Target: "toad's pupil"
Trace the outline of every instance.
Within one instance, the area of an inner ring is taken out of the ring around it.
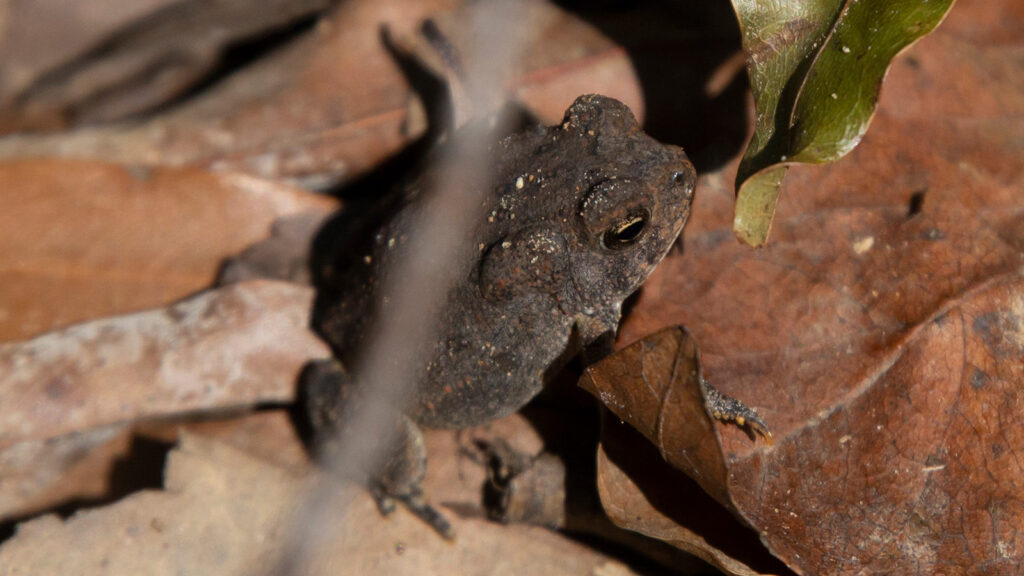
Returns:
[[[639,237],[645,226],[645,219],[641,216],[633,216],[607,231],[603,240],[606,248],[614,249],[624,247],[632,243]]]
[[[684,173],[678,171],[673,173],[672,178],[672,182],[677,185],[685,183],[686,178]]]
[[[616,234],[617,239],[621,241],[630,241],[636,239],[643,228],[644,222],[642,218],[637,217],[618,230]]]

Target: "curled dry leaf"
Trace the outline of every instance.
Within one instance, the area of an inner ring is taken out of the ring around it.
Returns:
[[[779,208],[772,245],[756,253],[731,241],[731,189],[722,173],[706,175],[699,188],[684,254],[669,256],[647,283],[619,338],[626,343],[670,325],[685,323],[701,345],[707,380],[762,412],[778,440],[768,449],[731,426],[716,429],[725,455],[730,501],[773,553],[801,574],[919,573],[1016,574],[1024,556],[1024,477],[1021,467],[1024,428],[1024,200],[1024,97],[1016,67],[1020,38],[998,34],[1005,23],[993,21],[988,11],[998,8],[1024,26],[1024,16],[1011,1],[1001,6],[961,3],[950,13],[950,33],[941,28],[896,62],[903,79],[884,93],[874,127],[846,161],[818,169],[792,168],[789,202]]]
[[[761,564],[772,564],[751,551],[751,536],[744,527],[734,526],[729,545],[700,532],[708,523],[694,522],[694,510],[729,525],[729,509],[735,511],[729,496],[729,471],[715,432],[716,423],[706,408],[698,347],[690,335],[683,327],[670,327],[637,342],[587,369],[580,381],[580,386],[599,398],[614,415],[634,428],[655,447],[661,459],[690,477],[680,482],[675,471],[647,455],[643,448],[628,443],[644,442],[606,420],[598,457],[598,485],[605,511],[619,525],[668,542],[697,556],[728,574],[750,576],[758,573],[745,563],[752,559]],[[682,516],[660,511],[652,502],[652,492],[667,492],[679,501],[686,501],[689,510]],[[717,500],[717,505],[707,503],[700,489]],[[747,545],[736,547],[736,543],[745,541]]]
[[[784,3],[767,3],[754,0],[732,0],[741,28],[756,109],[756,130],[737,173],[734,230],[738,238],[752,246],[762,246],[767,240],[787,162],[822,163],[834,161],[848,153],[862,138],[874,114],[882,81],[894,56],[940,23],[954,0],[814,0]]]
[[[307,212],[328,213],[336,204],[333,200],[280,184],[238,174],[216,174],[197,169],[131,168],[107,163],[71,160],[41,159],[0,163],[0,284],[0,342],[18,340],[89,319],[165,305],[212,285],[223,260],[269,235],[272,222],[281,217]]]
[[[671,327],[633,344],[601,362],[588,368],[578,384],[596,397],[617,416],[634,427],[654,444],[668,463],[685,472],[721,503],[728,506],[726,467],[714,431],[714,421],[706,410],[701,385],[701,368],[697,344],[683,327]]]

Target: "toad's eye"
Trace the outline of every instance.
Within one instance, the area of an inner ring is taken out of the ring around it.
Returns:
[[[617,250],[625,248],[634,244],[642,235],[647,225],[648,215],[642,212],[640,213],[635,213],[619,221],[603,233],[601,239],[602,246],[606,249],[613,250]]]
[[[681,171],[675,171],[671,176],[671,180],[672,184],[677,185],[684,185],[688,183],[688,179],[687,174]]]

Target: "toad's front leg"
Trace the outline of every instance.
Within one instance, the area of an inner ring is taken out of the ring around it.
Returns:
[[[774,444],[774,437],[767,424],[761,417],[756,410],[747,406],[738,400],[721,392],[701,377],[701,386],[705,394],[707,410],[714,419],[724,422],[733,422],[742,427],[748,427],[755,433],[760,435],[770,444]]]
[[[363,483],[374,497],[382,514],[389,515],[395,508],[395,501],[400,502],[447,540],[454,538],[454,531],[447,519],[424,498],[420,485],[426,473],[427,455],[422,432],[416,424],[395,407],[378,403],[373,406],[378,425],[384,426],[391,441],[382,447],[372,446],[370,439],[354,437],[359,431],[352,430],[343,416],[368,409],[370,401],[337,360],[311,362],[304,370],[299,381],[301,403],[309,423],[314,454],[319,461],[329,463],[345,477]],[[363,448],[384,450],[382,457],[370,454],[365,458],[357,458],[361,462],[378,462],[369,469],[352,470],[343,460],[342,446],[351,442],[353,451]]]

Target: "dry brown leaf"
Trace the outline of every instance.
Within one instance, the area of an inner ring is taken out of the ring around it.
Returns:
[[[141,489],[157,487],[161,484],[163,460],[181,431],[215,439],[275,465],[297,470],[310,465],[308,457],[286,410],[274,409],[241,414],[230,418],[196,419],[196,415],[117,425],[42,440],[22,442],[0,451],[0,476],[5,480],[0,486],[0,522],[6,523],[56,509],[97,506]]]
[[[761,549],[749,529],[729,520],[730,511],[736,513],[728,491],[728,469],[715,432],[715,422],[705,407],[699,351],[696,343],[683,327],[670,327],[633,344],[587,369],[578,384],[601,400],[619,422],[605,418],[598,455],[598,486],[606,512],[615,523],[690,552],[730,575],[747,576],[781,569],[757,550]],[[637,432],[647,439],[655,450],[651,450]],[[726,532],[725,538],[708,531]],[[625,423],[635,429],[631,435]]]
[[[282,185],[239,174],[216,174],[196,169],[137,169],[97,162],[40,159],[0,163],[0,284],[0,342],[19,340],[84,320],[165,305],[211,285],[224,259],[268,235],[274,219],[303,212],[329,212],[336,204],[332,200]]]
[[[622,343],[671,325],[686,324],[702,347],[707,380],[760,411],[778,438],[774,448],[754,441],[735,426],[717,425],[731,502],[773,553],[801,574],[913,573],[1015,574],[1024,557],[1024,479],[1019,464],[1024,436],[1024,272],[1024,120],[1024,98],[1015,64],[1019,39],[998,35],[1003,25],[987,17],[993,6],[963,2],[953,8],[947,29],[941,28],[897,61],[893,85],[885,88],[874,129],[846,160],[825,168],[791,170],[789,201],[777,215],[774,244],[757,252],[736,245],[729,230],[731,203],[729,172],[706,175],[700,186],[684,254],[669,257],[649,281],[621,333]],[[1003,11],[1023,26],[1020,11]]]
[[[0,26],[0,96],[0,133],[23,130],[52,129],[69,123],[118,120],[148,111],[184,94],[214,68],[231,45],[292,26],[329,6],[331,0],[231,0],[212,3],[193,0],[85,0],[71,4],[50,0],[6,3],[6,26]]]
[[[290,413],[285,407],[271,410],[263,410],[227,419],[216,419],[204,421],[161,423],[163,422],[145,423],[136,427],[136,433],[147,438],[157,438],[172,443],[183,433],[205,437],[230,446],[262,461],[283,468],[297,471],[311,466],[310,457],[300,438]]]
[[[599,93],[615,98],[629,105],[638,118],[644,118],[643,95],[631,63],[622,47],[617,46],[595,26],[545,0],[528,0],[520,5],[516,24],[508,26],[505,31],[510,36],[501,40],[511,42],[522,51],[512,63],[514,68],[506,73],[509,79],[508,96],[520,102],[545,126],[562,122],[565,110],[580,94]],[[402,39],[438,77],[455,76],[453,89],[457,92],[462,88],[458,73],[474,70],[474,59],[494,57],[489,51],[480,51],[477,28],[480,21],[479,4],[468,3],[453,11],[437,14],[432,20],[457,58],[458,71],[451,70],[451,63],[444,63],[438,51],[422,33]],[[482,115],[489,110],[469,110],[467,115]],[[462,111],[456,94],[456,116]]]
[[[595,396],[618,417],[631,425],[655,444],[665,460],[697,481],[703,489],[724,505],[729,506],[728,494],[725,489],[727,471],[721,456],[721,449],[713,433],[714,422],[705,409],[701,387],[702,372],[697,344],[684,328],[678,327],[660,331],[618,352],[615,356],[588,368],[578,384]]]
[[[273,179],[288,178],[325,186],[344,176],[362,172],[395,152],[416,134],[406,134],[403,129],[409,98],[409,89],[398,65],[380,43],[380,27],[385,24],[398,29],[410,29],[428,14],[455,6],[455,0],[416,1],[412,0],[357,0],[343,3],[308,34],[211,87],[193,100],[137,125],[86,128],[63,134],[9,137],[0,143],[0,155],[8,157],[54,155],[101,158],[130,164],[161,165],[196,164],[246,172]]]
[[[128,425],[114,425],[58,437],[21,442],[0,449],[0,511],[0,526],[21,518],[25,518],[73,501],[83,502],[100,501],[113,492],[113,463],[129,452],[131,444],[131,435]]]
[[[639,448],[645,441],[625,424],[606,418],[598,453],[598,490],[608,516],[617,524],[669,544],[696,556],[726,574],[733,576],[754,576],[771,573],[779,574],[786,573],[760,547],[753,532],[738,523],[728,521],[729,512],[703,493],[693,480],[667,465],[656,451]]]
[[[211,291],[163,309],[92,321],[20,343],[0,345],[0,388],[6,404],[13,408],[0,414],[0,446],[48,438],[145,418],[254,405],[261,402],[288,401],[294,397],[294,381],[305,361],[328,356],[327,348],[307,327],[313,289],[272,281],[254,281]]]
[[[14,573],[104,575],[110,576],[178,574],[258,574],[275,566],[288,530],[303,497],[309,493],[313,482],[211,440],[187,434],[169,459],[164,492],[139,492],[111,506],[79,513],[63,522],[50,515],[21,525],[17,535],[0,547],[0,564]],[[538,528],[499,525],[482,520],[454,518],[460,537],[455,545],[443,540],[402,508],[387,520],[380,517],[369,494],[352,486],[332,490],[338,499],[351,499],[348,517],[338,518],[336,530],[325,528],[315,534],[324,539],[313,543],[297,574],[408,574],[427,575],[516,573],[521,574],[634,574],[625,565],[562,536]]]
[[[443,15],[463,4],[458,0],[353,0],[344,2],[311,33],[278,52],[229,77],[193,101],[136,126],[96,127],[58,135],[9,137],[0,142],[0,157],[51,156],[96,157],[130,164],[161,165],[192,164],[298,182],[310,187],[328,187],[371,169],[417,137],[424,128],[420,105],[395,59],[381,43],[381,30],[385,25],[391,34],[412,36],[424,18]],[[530,2],[531,21],[536,23],[535,44],[526,49],[526,59],[511,89],[549,124],[559,121],[565,109],[579,93],[599,92],[619,97],[639,111],[643,106],[629,59],[621,49],[584,22],[544,2]]]

